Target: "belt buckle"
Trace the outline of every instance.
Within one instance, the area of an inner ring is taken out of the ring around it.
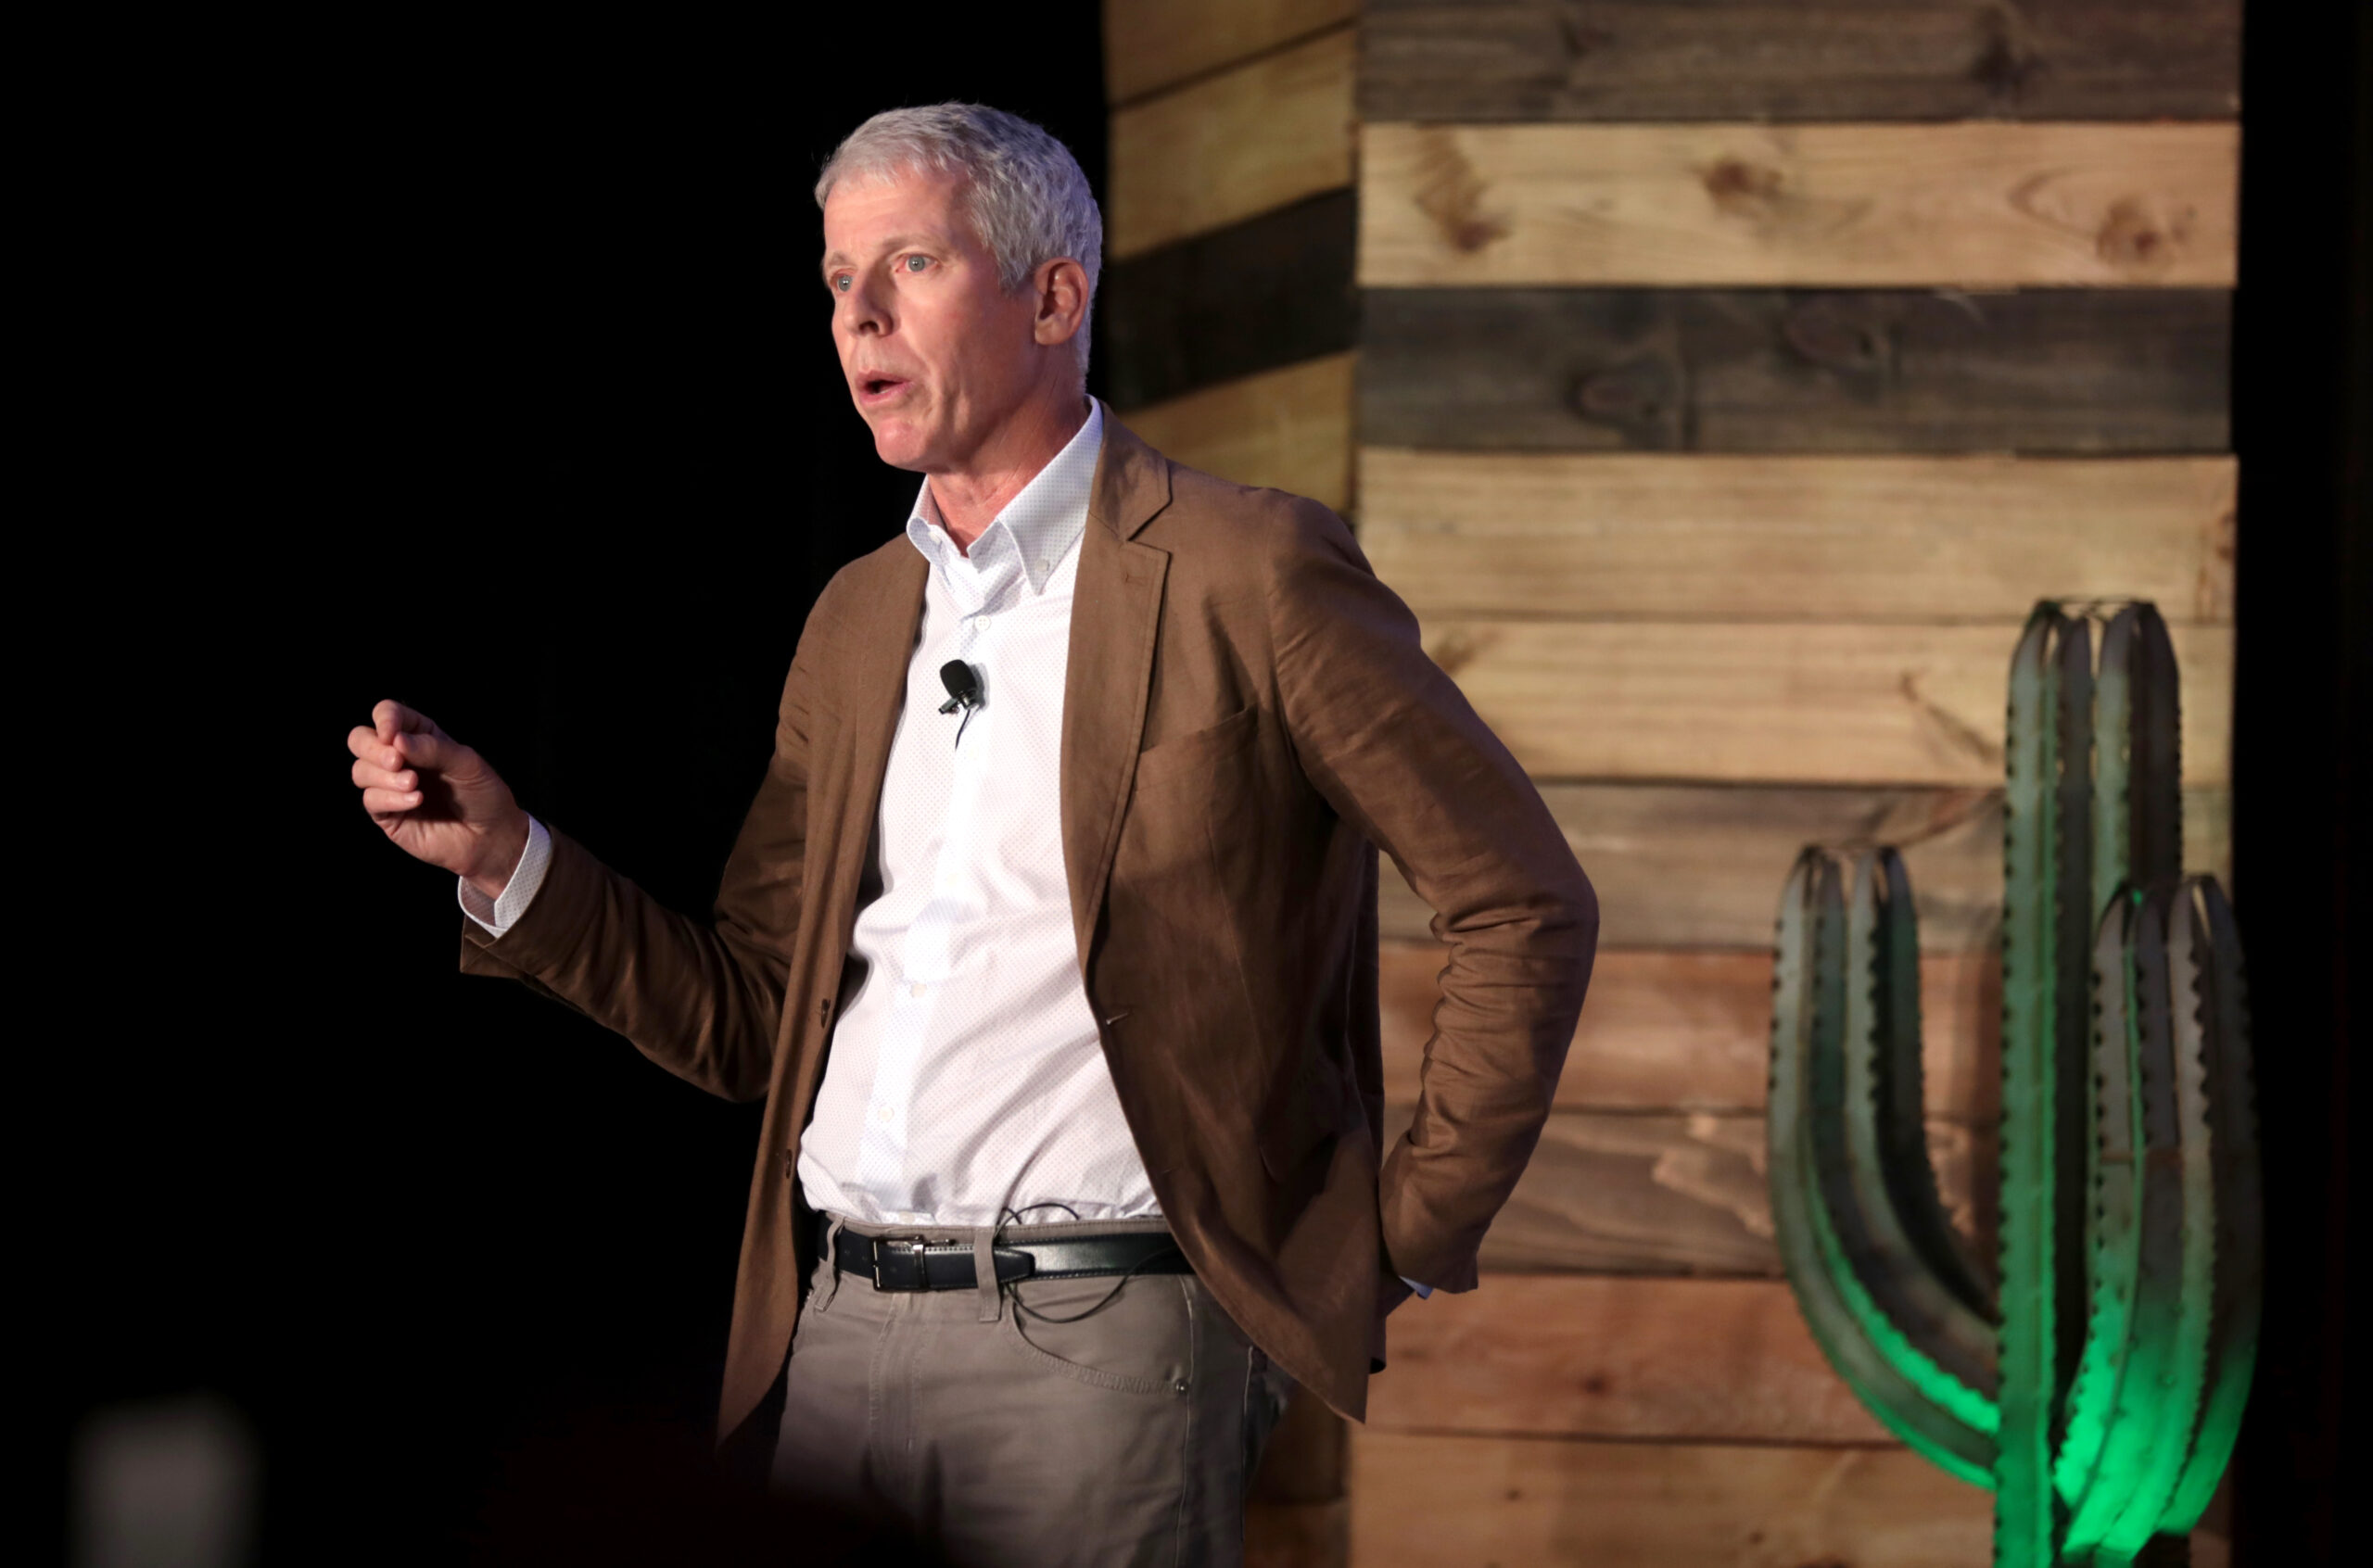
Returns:
[[[873,1248],[872,1262],[873,1283],[877,1290],[907,1291],[923,1289],[927,1281],[924,1261],[926,1241],[919,1239],[895,1241],[877,1239]],[[904,1282],[895,1282],[884,1277],[884,1258],[910,1264],[912,1268],[911,1279]]]

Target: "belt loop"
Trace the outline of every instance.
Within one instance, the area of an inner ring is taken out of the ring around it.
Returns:
[[[837,1293],[840,1271],[837,1259],[837,1242],[845,1221],[842,1216],[827,1215],[828,1223],[822,1250],[825,1278],[820,1299],[811,1299],[808,1309],[818,1312],[825,1310]]]
[[[975,1227],[972,1242],[978,1305],[978,1322],[994,1323],[1000,1317],[1000,1291],[996,1273],[994,1251],[997,1233],[996,1227]]]

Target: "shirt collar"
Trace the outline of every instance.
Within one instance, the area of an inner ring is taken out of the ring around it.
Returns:
[[[1034,593],[1043,592],[1054,570],[1084,534],[1102,437],[1102,404],[1091,398],[1086,420],[1063,449],[1016,494],[974,543],[970,560],[983,565],[1009,549],[1014,552]],[[920,487],[906,527],[908,539],[935,569],[949,574],[969,558],[957,552],[945,533],[927,476]],[[1005,541],[992,540],[1002,531]]]

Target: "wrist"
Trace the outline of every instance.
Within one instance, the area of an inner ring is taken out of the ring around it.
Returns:
[[[462,875],[467,883],[489,901],[501,898],[525,854],[529,834],[527,814],[515,807],[482,838],[475,865]]]

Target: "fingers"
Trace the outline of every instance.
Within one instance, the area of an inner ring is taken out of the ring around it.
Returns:
[[[357,727],[349,736],[349,748],[354,756],[392,771],[410,765],[438,770],[453,767],[472,755],[469,750],[450,739],[428,716],[392,701],[381,701],[374,709],[372,727]]]
[[[352,781],[360,789],[382,789],[403,792],[416,792],[421,786],[417,773],[410,768],[388,765],[384,762],[366,757],[358,757],[350,771]]]
[[[371,787],[363,790],[362,799],[364,809],[374,817],[400,815],[416,808],[422,803],[423,796],[417,790],[402,790],[382,787]]]
[[[442,734],[427,716],[391,700],[383,700],[373,708],[373,726],[378,739],[384,742],[393,742],[398,735],[409,733]]]
[[[453,740],[430,724],[425,730],[403,730],[394,735],[390,749],[400,758],[398,765],[408,764],[438,771],[450,771],[475,755],[470,749]]]
[[[380,737],[373,727],[359,726],[349,731],[348,744],[350,753],[359,761],[367,761],[385,768],[395,768],[404,766],[403,755]]]

